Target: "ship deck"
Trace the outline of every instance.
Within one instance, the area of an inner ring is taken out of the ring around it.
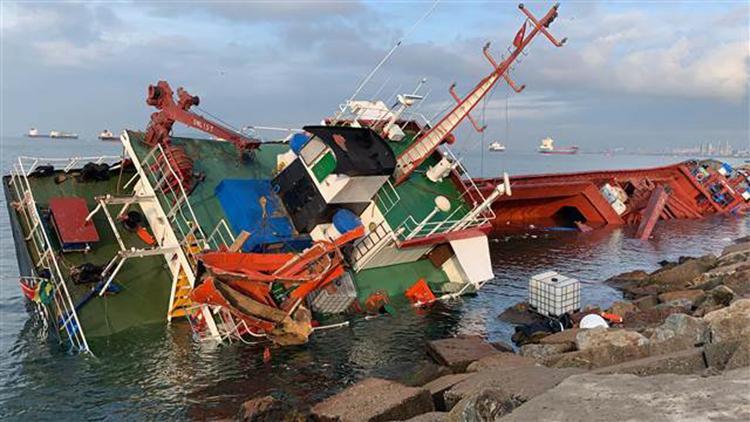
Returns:
[[[381,198],[378,202],[378,207],[384,214],[385,219],[392,228],[396,228],[410,218],[417,224],[430,214],[435,208],[434,200],[439,194],[450,200],[451,207],[448,212],[439,212],[432,217],[430,221],[433,227],[441,222],[459,220],[469,212],[471,207],[461,197],[461,192],[452,178],[448,177],[436,183],[427,178],[426,171],[440,160],[439,154],[434,153],[418,167],[407,181],[394,187],[400,199],[396,205],[391,207]],[[415,141],[413,135],[408,135],[400,142],[388,141],[389,145],[397,156]],[[411,228],[415,228],[412,223]]]
[[[288,150],[288,146],[284,144],[272,143],[265,144],[254,152],[254,160],[247,162],[241,161],[233,144],[221,141],[181,137],[171,137],[171,144],[183,147],[187,155],[193,159],[193,174],[202,174],[202,180],[194,185],[189,196],[190,204],[200,225],[204,232],[209,233],[223,220],[230,223],[215,192],[216,188],[224,179],[270,179],[276,170],[276,156]],[[135,153],[141,160],[149,153],[150,149],[143,141],[145,134],[141,132],[134,132],[128,131],[128,135]]]
[[[48,219],[43,217],[45,230],[57,259],[73,303],[77,308],[80,321],[88,338],[108,335],[140,325],[164,322],[167,311],[171,284],[170,272],[164,267],[163,256],[156,256],[126,260],[114,281],[122,290],[115,294],[96,295],[83,304],[83,300],[91,291],[94,284],[79,285],[72,282],[70,275],[71,269],[85,263],[104,266],[120,251],[118,243],[106,217],[101,211],[92,218],[99,235],[99,241],[93,244],[88,252],[63,252],[57,236]],[[51,197],[75,197],[85,199],[88,210],[93,210],[97,204],[95,197],[99,195],[113,194],[118,191],[119,171],[111,171],[109,180],[103,181],[81,182],[77,180],[76,170],[69,172],[61,183],[55,183],[55,176],[65,174],[59,170],[48,176],[29,176],[28,180],[41,216],[46,214]],[[147,244],[134,233],[119,230],[126,247],[147,248]],[[40,259],[30,241],[26,241],[25,247],[32,265]],[[25,237],[30,231],[23,218],[14,218],[19,230]],[[135,171],[124,171],[121,180],[123,184]],[[17,197],[9,186],[9,201]],[[111,205],[110,212],[116,214],[120,208]],[[7,176],[3,179],[7,186],[9,180]],[[16,243],[25,241],[16,237]],[[130,209],[139,209],[136,204]]]
[[[202,179],[193,189],[189,196],[191,206],[202,229],[207,233],[223,220],[230,222],[214,192],[218,185],[225,179],[270,179],[276,170],[277,155],[288,151],[288,144],[266,143],[255,151],[253,161],[241,162],[235,148],[231,143],[198,138],[172,137],[171,143],[182,147],[193,160],[193,173],[202,175]],[[454,182],[449,177],[438,183],[430,182],[423,173],[438,161],[438,156],[433,156],[406,182],[394,188],[401,199],[384,216],[391,227],[397,227],[411,216],[414,222],[408,227],[412,228],[433,210],[435,196],[442,195],[450,200],[453,209],[447,213],[440,212],[431,221],[436,224],[447,219],[460,218],[468,212],[468,207],[460,198],[461,193]],[[435,268],[428,260],[424,259],[416,263],[402,264],[364,270],[356,275],[359,297],[363,299],[373,292],[382,289],[394,294],[403,291],[421,277],[435,286],[450,281],[442,270]],[[151,149],[144,143],[144,132],[128,132],[131,145],[139,159],[144,159]],[[396,153],[409,145],[410,139],[403,142],[388,142]],[[232,229],[234,237],[239,233]],[[387,204],[378,204],[383,209]]]

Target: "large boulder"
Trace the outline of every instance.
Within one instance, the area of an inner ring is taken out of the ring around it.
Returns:
[[[437,340],[429,342],[427,346],[427,352],[437,363],[448,367],[454,372],[464,372],[469,364],[480,359],[493,354],[501,353],[494,347],[479,336],[459,336],[459,337]]]
[[[611,346],[588,349],[581,351],[577,351],[550,356],[543,363],[547,366],[555,368],[570,368],[593,369],[614,365],[631,360],[643,358],[649,356],[649,345],[641,345],[643,346],[631,345],[633,346],[617,347]]]
[[[655,375],[664,373],[683,374],[698,374],[703,372],[706,368],[703,352],[702,348],[692,348],[686,350],[628,361],[619,364],[596,369],[591,372],[599,374],[626,373],[641,376]]]
[[[528,357],[540,362],[543,361],[550,356],[557,355],[561,353],[569,352],[575,350],[575,343],[551,343],[547,344],[539,343],[537,344],[527,344],[520,347],[520,356]]]
[[[398,379],[400,383],[408,386],[415,387],[422,386],[434,380],[452,373],[449,368],[430,362],[426,362],[413,372],[410,373]]]
[[[676,265],[663,268],[651,274],[648,279],[649,283],[654,284],[665,286],[665,291],[672,290],[681,286],[689,286],[693,280],[700,276],[705,272],[713,268],[717,262],[717,258],[713,255],[707,255],[699,258],[689,258],[682,260],[682,262]]]
[[[588,329],[579,331],[576,336],[576,346],[579,351],[585,351],[591,349],[609,348],[613,347],[617,348],[645,346],[649,344],[649,340],[638,332],[620,329],[605,328]]]
[[[343,422],[352,421],[378,421],[403,420],[411,418],[420,414],[430,412],[434,410],[432,399],[428,390],[421,388],[408,387],[392,381],[374,378],[368,378],[317,404],[311,410],[312,416],[319,421]]]
[[[630,302],[616,301],[612,305],[608,310],[608,312],[621,316],[623,316],[629,313],[636,312],[638,309],[636,305]]]
[[[743,338],[734,340],[707,344],[704,348],[704,354],[706,362],[708,366],[719,370],[740,368],[750,366],[750,338]]]
[[[640,329],[657,326],[663,323],[669,315],[677,313],[686,313],[690,312],[691,308],[686,306],[677,306],[669,304],[661,304],[651,308],[642,310],[640,312],[630,313],[623,316],[623,321],[622,325],[624,328],[635,329]]]
[[[516,325],[524,325],[541,322],[545,320],[541,315],[531,311],[529,304],[526,302],[521,302],[505,309],[498,317],[501,321]]]
[[[710,336],[711,342],[721,342],[750,336],[750,299],[742,299],[734,302],[729,306],[706,314],[703,319],[709,323]]]
[[[653,308],[658,305],[658,300],[656,295],[647,295],[632,301],[632,304],[636,306],[641,311],[647,310]],[[625,315],[620,315],[623,316]]]
[[[493,422],[520,406],[522,402],[519,398],[514,396],[499,388],[487,388],[473,393],[459,401],[453,408],[445,420],[448,422]]]
[[[728,258],[734,255],[741,254],[746,254],[746,255],[750,254],[750,241],[745,241],[741,242],[734,243],[724,248],[718,260],[723,260]]]
[[[729,370],[733,369],[749,367],[750,365],[750,338],[745,338],[738,342],[737,348],[728,361],[725,367],[725,369]]]
[[[707,291],[705,296],[703,299],[696,303],[696,308],[693,312],[693,315],[697,317],[701,317],[713,311],[720,309],[729,305],[735,297],[735,293],[728,287],[722,284],[714,287]]]
[[[667,303],[667,304],[676,302],[679,304],[684,304],[692,308],[696,303],[702,300],[705,296],[704,291],[699,289],[690,289],[688,290],[679,290],[662,293],[658,295],[658,300],[662,303]]]
[[[750,269],[744,269],[744,270],[736,272],[722,279],[723,284],[731,289],[737,296],[744,297],[750,297]]]
[[[649,275],[646,271],[638,270],[627,272],[612,277],[604,281],[604,283],[613,288],[622,290],[625,286],[632,286],[638,284],[643,281],[647,279]]]
[[[569,376],[583,372],[582,370],[570,368],[566,369],[558,369],[539,366],[524,366],[511,369],[496,369],[479,372],[455,385],[444,394],[446,408],[450,409],[463,399],[473,394],[489,389],[500,389],[521,401],[525,401],[551,388]]]
[[[570,377],[554,388],[528,401],[500,420],[505,421],[618,421],[622,420],[652,422],[671,421],[746,421],[750,420],[750,394],[748,390],[749,369],[740,369],[727,372],[719,376],[706,377],[666,374],[644,377],[625,374],[602,375],[586,374]]]
[[[307,418],[283,402],[271,396],[263,396],[246,401],[241,405],[236,419],[245,422],[275,422],[279,421],[290,422],[303,422]]]
[[[536,365],[536,361],[532,358],[526,357],[513,353],[502,352],[500,353],[490,355],[470,364],[467,368],[467,372],[479,372],[487,370],[494,370],[511,369],[524,366],[531,366]]]
[[[445,411],[447,410],[444,398],[444,393],[458,383],[473,375],[470,373],[463,373],[459,374],[452,374],[441,377],[430,382],[424,385],[424,388],[430,392],[435,409],[441,411]]]
[[[653,330],[649,338],[651,354],[657,354],[668,353],[691,348],[705,344],[709,341],[708,323],[701,318],[697,318],[684,314],[673,314],[666,318],[664,323]]]

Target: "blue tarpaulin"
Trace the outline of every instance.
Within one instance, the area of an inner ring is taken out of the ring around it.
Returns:
[[[300,237],[295,235],[291,221],[281,205],[278,197],[272,193],[270,180],[254,180],[224,179],[215,189],[215,195],[219,200],[232,230],[237,234],[244,230],[251,234],[244,246],[243,250],[247,252],[257,252],[264,251],[267,245],[276,244],[284,244],[286,250],[301,250],[310,244],[309,236]],[[265,205],[262,204],[264,197]]]

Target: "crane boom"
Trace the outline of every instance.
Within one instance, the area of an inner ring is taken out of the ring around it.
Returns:
[[[181,87],[177,90],[178,101],[175,103],[172,90],[168,82],[160,81],[155,85],[150,85],[148,89],[147,104],[155,107],[159,110],[151,115],[151,120],[145,138],[147,144],[152,145],[160,144],[167,145],[172,126],[176,121],[210,134],[217,138],[223,139],[232,143],[241,152],[258,148],[262,142],[258,140],[247,137],[233,130],[190,111],[190,107],[199,105],[199,97],[191,95]]]
[[[494,67],[492,72],[478,83],[472,91],[463,99],[434,126],[417,139],[398,156],[394,176],[396,184],[400,184],[410,176],[438,147],[469,114],[474,107],[485,97],[499,80],[506,78],[506,73],[511,65],[540,31],[557,46],[562,46],[565,40],[556,41],[546,29],[558,15],[557,10],[560,4],[555,4],[541,20],[537,20],[521,3],[519,7],[531,22],[533,27],[529,34],[525,34],[525,24],[517,33],[513,51],[510,56]]]

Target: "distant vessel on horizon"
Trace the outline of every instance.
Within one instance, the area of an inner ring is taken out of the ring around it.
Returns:
[[[494,152],[502,152],[506,150],[506,146],[501,143],[497,141],[490,143],[488,150]]]
[[[119,140],[119,136],[116,136],[114,133],[107,129],[101,131],[98,136],[98,139],[105,141],[115,141]]]
[[[574,146],[559,148],[554,147],[554,139],[548,137],[541,140],[541,144],[538,148],[538,152],[545,154],[557,154],[570,155],[578,153],[579,148],[578,146]]]
[[[49,135],[47,134],[40,134],[38,130],[35,128],[30,128],[26,134],[26,137],[32,138],[36,138],[49,137]]]
[[[78,134],[58,131],[50,131],[49,136],[50,138],[61,139],[78,139]]]

